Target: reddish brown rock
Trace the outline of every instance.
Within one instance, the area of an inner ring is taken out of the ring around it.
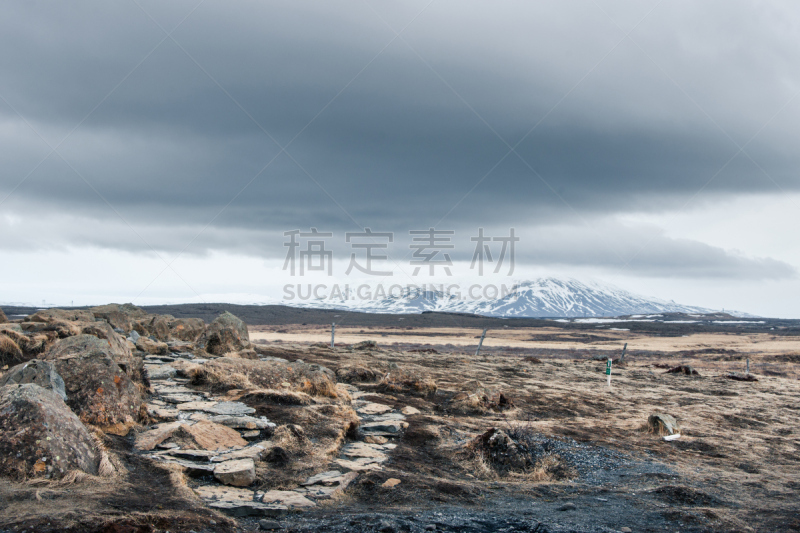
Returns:
[[[102,427],[108,427],[121,424],[131,426],[138,418],[142,403],[141,394],[128,375],[115,361],[111,354],[108,342],[89,335],[80,335],[58,341],[48,352],[45,358],[54,364],[66,385],[67,403],[84,422]]]
[[[27,317],[26,322],[50,323],[63,322],[95,322],[95,317],[90,311],[72,310],[65,310],[53,308],[39,311]]]
[[[190,318],[186,319],[175,319],[170,322],[170,336],[175,339],[195,343],[205,332],[206,326],[203,320],[198,318]]]
[[[170,322],[175,319],[170,315],[148,315],[133,322],[133,329],[141,335],[146,337],[151,336],[160,341],[166,341],[170,340]]]
[[[33,384],[0,386],[0,475],[20,479],[30,477],[44,477],[59,478],[73,469],[96,475],[100,458],[93,439],[83,424],[56,393]]]
[[[109,304],[92,308],[90,310],[95,317],[104,319],[114,328],[119,328],[128,334],[132,329],[133,321],[144,318],[148,315],[144,310],[129,303],[127,304]]]
[[[132,354],[127,344],[123,342],[119,336],[110,329],[108,324],[97,323],[96,329],[102,333],[110,335],[111,340],[87,334],[83,334],[60,340],[51,346],[42,358],[48,360],[55,360],[74,355],[92,352],[102,352],[109,356],[128,376],[133,381],[147,385],[144,375],[142,358]]]
[[[214,320],[209,326],[202,340],[207,352],[214,355],[224,355],[231,352],[238,352],[251,347],[247,327],[244,322],[229,312],[225,312]]]

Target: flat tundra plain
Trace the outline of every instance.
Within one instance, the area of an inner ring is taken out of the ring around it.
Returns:
[[[381,475],[404,480],[395,489],[379,491],[378,497],[398,506],[421,505],[438,495],[425,493],[434,478],[457,484],[465,505],[488,500],[513,502],[510,513],[525,508],[554,531],[557,523],[576,531],[617,531],[626,527],[636,531],[800,531],[800,342],[797,337],[752,333],[705,333],[676,337],[657,337],[622,331],[568,331],[558,328],[525,328],[489,330],[479,356],[473,355],[482,330],[473,328],[336,327],[336,350],[322,348],[331,341],[329,326],[252,326],[250,339],[278,348],[306,351],[305,359],[335,368],[348,364],[390,371],[392,367],[409,368],[437,383],[437,393],[428,397],[391,392],[398,405],[413,404],[422,414],[410,418],[409,432],[430,431],[437,437],[417,446],[402,444],[396,455],[408,460],[390,462]],[[621,453],[629,466],[598,465],[608,476],[581,474],[557,481],[473,466],[458,452],[463,443],[491,427],[510,430],[519,429]],[[506,410],[487,405],[468,410],[453,408],[458,394],[474,394],[477,387],[489,397],[502,393],[514,406]],[[679,439],[669,442],[646,429],[649,415],[662,413],[674,416],[681,427]],[[618,358],[626,342],[628,347],[624,365],[612,365],[611,387],[607,382],[605,356]],[[364,351],[346,350],[347,345],[375,339],[379,349]],[[748,361],[756,381],[738,381],[728,378],[730,372],[745,373]],[[677,366],[692,367],[698,374],[670,373]],[[573,502],[577,510],[559,510]]]

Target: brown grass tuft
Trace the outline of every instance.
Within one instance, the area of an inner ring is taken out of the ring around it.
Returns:
[[[8,336],[4,334],[0,334],[0,366],[8,365],[11,366],[24,362],[23,357],[23,353],[17,343]]]
[[[438,388],[436,382],[429,377],[422,375],[421,372],[398,368],[390,371],[381,381],[378,386],[379,390],[386,392],[402,393],[407,392],[415,393],[424,396],[430,396],[436,393]]]
[[[336,370],[337,379],[347,383],[371,383],[380,381],[384,375],[384,372],[376,369],[372,369],[359,365],[347,365],[341,367]]]

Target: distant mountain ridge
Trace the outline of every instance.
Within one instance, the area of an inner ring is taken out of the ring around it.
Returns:
[[[300,303],[290,302],[285,304],[301,307],[324,308],[389,314],[420,313],[425,311],[458,312],[497,317],[553,318],[558,317],[574,318],[579,317],[610,317],[641,314],[674,313],[704,314],[718,311],[700,307],[684,305],[635,294],[612,285],[593,281],[585,282],[570,278],[547,277],[516,283],[510,294],[494,299],[469,300],[460,295],[408,286],[401,296],[392,296],[376,300],[349,299],[345,300],[329,299],[308,301]],[[751,316],[744,313],[730,312],[736,316]]]

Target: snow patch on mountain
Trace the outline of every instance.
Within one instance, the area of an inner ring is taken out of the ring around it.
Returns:
[[[425,289],[418,287],[407,287],[400,293],[377,299],[369,300],[346,294],[344,299],[331,299],[284,302],[290,306],[336,309],[376,313],[400,314],[417,313],[428,311],[468,313],[494,317],[568,317],[609,317],[666,313],[707,314],[715,311],[701,307],[682,305],[650,297],[641,296],[608,284],[595,281],[581,281],[570,278],[547,277],[516,283],[510,293],[494,299],[471,299],[460,291],[428,290],[433,285],[428,285]],[[749,316],[743,313],[730,313],[739,316]]]

